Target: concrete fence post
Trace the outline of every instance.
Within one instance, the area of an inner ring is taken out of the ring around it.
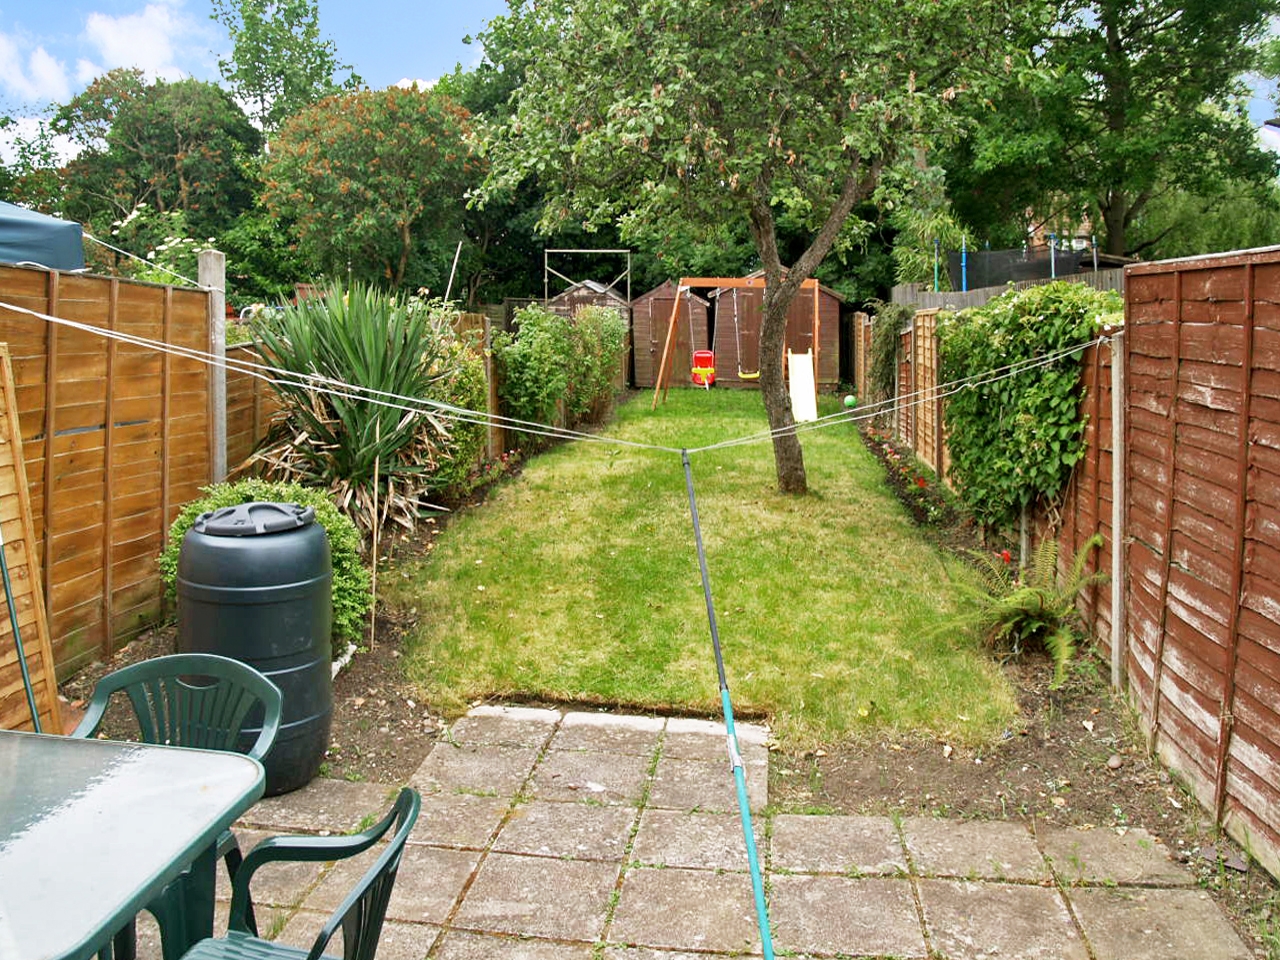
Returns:
[[[1111,345],[1112,482],[1111,551],[1111,686],[1120,691],[1125,683],[1126,640],[1125,593],[1124,543],[1126,534],[1125,435],[1126,398],[1125,393],[1125,335],[1123,329],[1112,333]]]
[[[215,250],[200,251],[198,262],[198,284],[209,292],[208,303],[209,325],[209,351],[213,358],[209,371],[210,463],[211,482],[221,482],[227,477],[227,434],[225,254]]]

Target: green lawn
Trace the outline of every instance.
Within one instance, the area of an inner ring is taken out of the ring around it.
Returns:
[[[528,461],[522,475],[503,484],[484,505],[453,520],[430,556],[384,574],[385,598],[402,609],[416,609],[418,625],[405,642],[409,673],[433,705],[454,712],[476,698],[527,697],[666,711],[720,712],[716,676],[680,456],[593,443],[571,443]],[[970,574],[921,539],[882,480],[881,469],[847,424],[803,435],[810,494],[802,499],[776,494],[771,446],[767,442],[693,455],[693,472],[728,678],[736,714],[768,716],[780,738],[796,746],[885,731],[932,733],[972,744],[999,733],[1016,712],[1011,688],[974,642],[941,627],[954,605],[952,579]],[[673,390],[666,405],[651,413],[647,394],[624,406],[605,432],[610,436],[689,449],[766,428],[758,392]]]

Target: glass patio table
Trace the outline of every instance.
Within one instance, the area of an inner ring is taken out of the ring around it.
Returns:
[[[167,884],[191,868],[184,882],[183,930],[174,931],[185,946],[212,934],[217,836],[263,794],[264,770],[256,760],[240,754],[173,747],[0,731],[0,957],[24,960],[84,960],[93,956]]]

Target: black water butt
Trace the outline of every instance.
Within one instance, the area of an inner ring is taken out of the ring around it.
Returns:
[[[215,653],[247,663],[274,681],[284,694],[281,726],[272,749],[264,759],[267,796],[285,793],[307,785],[317,774],[328,745],[332,716],[331,629],[332,623],[330,546],[324,528],[314,520],[314,509],[296,504],[254,502],[203,513],[184,537],[180,550],[177,576],[179,652]]]

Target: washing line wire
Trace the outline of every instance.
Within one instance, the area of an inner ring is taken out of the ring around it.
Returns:
[[[701,530],[689,450],[680,450],[681,455],[704,597],[717,674],[726,734],[726,743],[737,796],[737,801],[747,854],[763,957],[767,960],[773,960],[774,956],[762,874],[760,868],[745,779],[745,767],[739,751],[731,700],[719,635],[705,549]]]
[[[117,253],[144,264],[153,269],[159,270],[181,280],[187,285],[195,288],[211,290],[217,289],[219,292],[226,293],[219,288],[206,287],[180,273],[169,268],[105,241],[104,241],[86,232],[82,235],[87,239]]]
[[[762,431],[698,447],[677,447],[634,441],[477,411],[430,399],[404,396],[315,374],[302,374],[252,361],[217,356],[207,351],[168,343],[53,316],[2,301],[1,308],[108,339],[242,373],[273,385],[298,387],[340,399],[370,403],[420,415],[428,415],[478,425],[501,427],[514,432],[557,439],[576,440],[674,454],[687,450],[692,454],[768,442],[780,435],[801,434],[841,424],[861,423],[889,411],[894,400],[852,411],[841,411],[815,421]],[[1005,365],[972,377],[943,384],[896,398],[896,409],[900,410],[937,401],[958,392],[1017,376],[1028,370],[1048,366],[1069,355],[1110,339],[1104,336],[1042,356]]]

